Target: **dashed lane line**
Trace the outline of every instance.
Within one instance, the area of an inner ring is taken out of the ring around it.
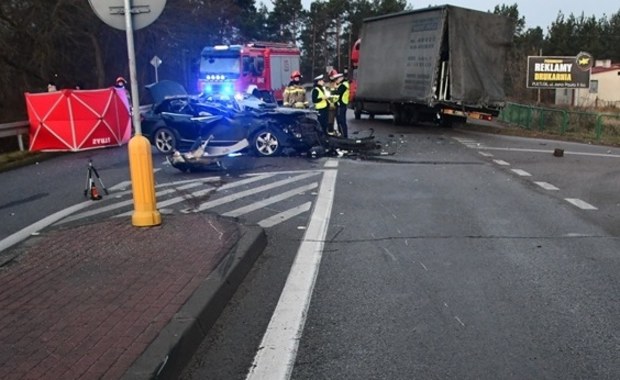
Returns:
[[[512,171],[520,176],[530,176],[532,175],[528,172],[521,169],[511,169],[511,171]]]
[[[503,160],[495,159],[492,161],[499,165],[504,166],[509,166],[511,165],[507,162]]]
[[[565,200],[577,207],[584,210],[598,210],[598,208],[582,200],[574,198],[565,198]]]
[[[555,152],[552,150],[535,149],[519,148],[512,148],[492,147],[485,146],[479,148],[481,149],[488,150],[509,151],[517,152],[538,153],[552,154]],[[616,154],[606,153],[600,153],[578,152],[568,151],[564,150],[564,155],[571,155],[586,156],[597,157],[616,158],[620,158],[620,155]]]
[[[535,184],[546,190],[554,191],[558,191],[559,189],[559,188],[547,182],[541,181],[534,181]]]

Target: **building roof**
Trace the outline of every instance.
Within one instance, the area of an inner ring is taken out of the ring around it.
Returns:
[[[613,63],[608,67],[600,66],[594,67],[591,69],[591,73],[594,74],[598,74],[606,72],[620,70],[620,63]]]

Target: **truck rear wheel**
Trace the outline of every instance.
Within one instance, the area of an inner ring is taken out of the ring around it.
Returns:
[[[459,116],[443,115],[440,120],[440,124],[442,127],[451,128],[455,128],[465,126],[467,118]]]
[[[355,120],[359,120],[361,119],[362,109],[361,104],[357,102],[356,102],[354,106],[354,114]]]
[[[393,111],[393,124],[399,126],[404,124],[406,114],[405,111],[400,108],[395,108]]]

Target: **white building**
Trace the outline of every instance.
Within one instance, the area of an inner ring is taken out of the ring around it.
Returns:
[[[611,60],[596,60],[594,67],[591,69],[590,86],[588,89],[556,89],[555,99],[556,104],[570,105],[580,107],[593,107],[597,108],[606,107],[613,107],[620,108],[620,63],[611,63]]]

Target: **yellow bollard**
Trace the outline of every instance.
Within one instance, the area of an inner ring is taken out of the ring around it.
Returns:
[[[128,146],[130,173],[132,184],[134,207],[134,212],[132,215],[132,225],[140,227],[161,225],[161,216],[159,212],[156,208],[156,204],[153,168],[152,159],[151,146],[147,138],[141,135],[136,135],[130,139]]]

